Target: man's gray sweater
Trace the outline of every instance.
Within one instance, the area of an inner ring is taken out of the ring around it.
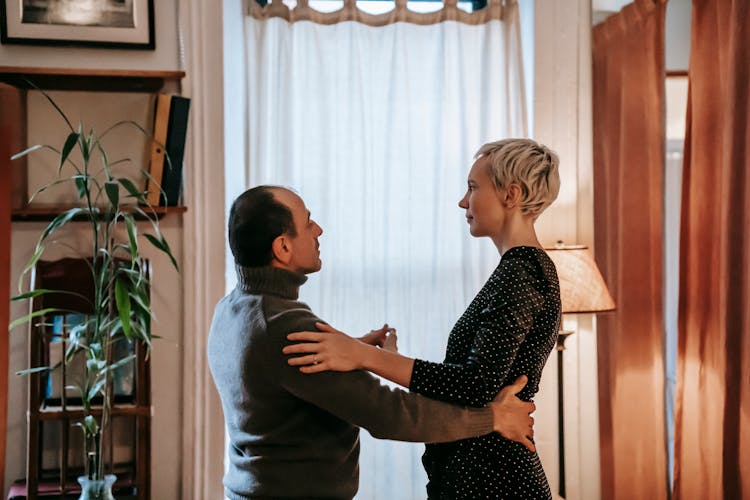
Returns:
[[[285,338],[291,332],[315,329],[317,318],[306,304],[297,301],[299,288],[307,279],[304,275],[270,267],[238,268],[238,286],[216,306],[208,341],[209,367],[220,395],[229,436],[229,467],[224,479],[225,495],[233,500],[252,498],[313,498],[352,499],[358,488],[359,426],[378,438],[417,442],[446,442],[492,433],[493,416],[490,408],[469,409],[446,404],[386,386],[366,371],[330,372],[308,375],[289,365],[281,349],[290,342]]]

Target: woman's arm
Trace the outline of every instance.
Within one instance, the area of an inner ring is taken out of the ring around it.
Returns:
[[[463,364],[437,363],[414,359],[364,344],[326,325],[315,325],[324,332],[301,332],[288,335],[289,340],[307,342],[285,347],[284,354],[307,354],[289,360],[290,365],[297,366],[305,373],[315,373],[328,370],[341,371],[365,369],[428,397],[458,404],[482,406],[493,400],[505,381],[518,351],[533,323],[534,318],[543,305],[543,299],[536,287],[537,283],[526,262],[513,259],[504,266],[500,279],[512,283],[512,290],[504,290],[480,314],[481,321],[470,348],[468,360]]]

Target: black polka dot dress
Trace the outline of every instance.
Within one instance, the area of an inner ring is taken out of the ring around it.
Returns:
[[[480,407],[492,401],[501,388],[511,383],[522,374],[528,375],[528,383],[518,397],[530,402],[538,390],[542,369],[557,340],[561,314],[558,277],[553,263],[542,249],[531,247],[514,247],[506,252],[494,272],[451,331],[444,364],[416,360],[409,389],[432,398],[462,405]],[[520,444],[505,439],[498,434],[447,443],[426,445],[423,461],[429,479],[427,490],[429,499],[551,499],[551,492],[538,456]]]

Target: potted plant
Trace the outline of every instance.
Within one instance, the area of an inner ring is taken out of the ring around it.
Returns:
[[[11,300],[33,299],[47,294],[72,292],[64,290],[34,289],[22,292],[23,277],[33,270],[44,254],[47,244],[73,220],[86,222],[92,243],[89,267],[94,285],[93,300],[85,298],[89,303],[91,314],[78,317],[73,324],[68,324],[61,340],[65,348],[62,363],[68,364],[81,357],[85,358],[80,379],[64,388],[79,394],[84,417],[74,424],[82,429],[85,473],[78,479],[82,486],[82,498],[111,498],[111,488],[115,478],[105,476],[102,437],[111,423],[111,404],[113,397],[113,376],[136,357],[131,350],[117,348],[123,344],[141,343],[148,353],[153,339],[150,328],[152,313],[149,297],[149,276],[140,248],[139,229],[135,217],[148,221],[151,231],[142,235],[148,243],[167,255],[177,270],[177,263],[166,240],[159,229],[158,219],[148,203],[145,190],[138,187],[129,179],[116,175],[117,167],[130,159],[111,161],[101,141],[104,137],[122,127],[135,127],[143,133],[149,135],[141,126],[131,121],[117,122],[99,135],[93,130],[86,132],[82,124],[75,127],[50,96],[42,92],[67,125],[66,137],[60,148],[48,145],[35,145],[15,155],[13,160],[42,149],[53,151],[58,158],[58,178],[38,189],[30,198],[54,185],[71,182],[75,187],[79,204],[57,215],[43,231],[19,281],[19,294]],[[34,311],[10,324],[10,328],[26,322],[44,322],[50,315],[71,312],[53,308]],[[32,366],[18,374],[43,372],[50,373],[60,367],[54,366]],[[80,153],[80,160],[74,161],[70,154],[77,149]],[[126,195],[121,198],[121,187]]]

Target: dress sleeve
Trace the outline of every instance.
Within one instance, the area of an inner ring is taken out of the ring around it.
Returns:
[[[543,296],[538,288],[539,284],[531,269],[532,264],[520,259],[512,259],[499,270],[499,285],[480,314],[474,339],[466,362],[462,364],[437,363],[416,359],[410,383],[410,391],[444,401],[472,406],[482,406],[493,400],[502,387],[519,349],[543,305]]]
[[[365,429],[375,438],[417,442],[446,442],[475,437],[493,432],[493,416],[491,408],[466,408],[438,401],[399,389],[386,386],[368,372],[361,371],[343,372],[325,372],[313,374],[302,374],[298,368],[287,365],[287,357],[282,355],[281,349],[290,342],[284,340],[288,333],[304,330],[315,330],[314,323],[320,320],[311,313],[298,309],[285,315],[283,319],[283,331],[278,331],[271,322],[268,327],[272,337],[282,339],[273,348],[279,354],[269,359],[279,359],[283,365],[279,367],[282,387],[296,397],[320,408],[345,421]]]

